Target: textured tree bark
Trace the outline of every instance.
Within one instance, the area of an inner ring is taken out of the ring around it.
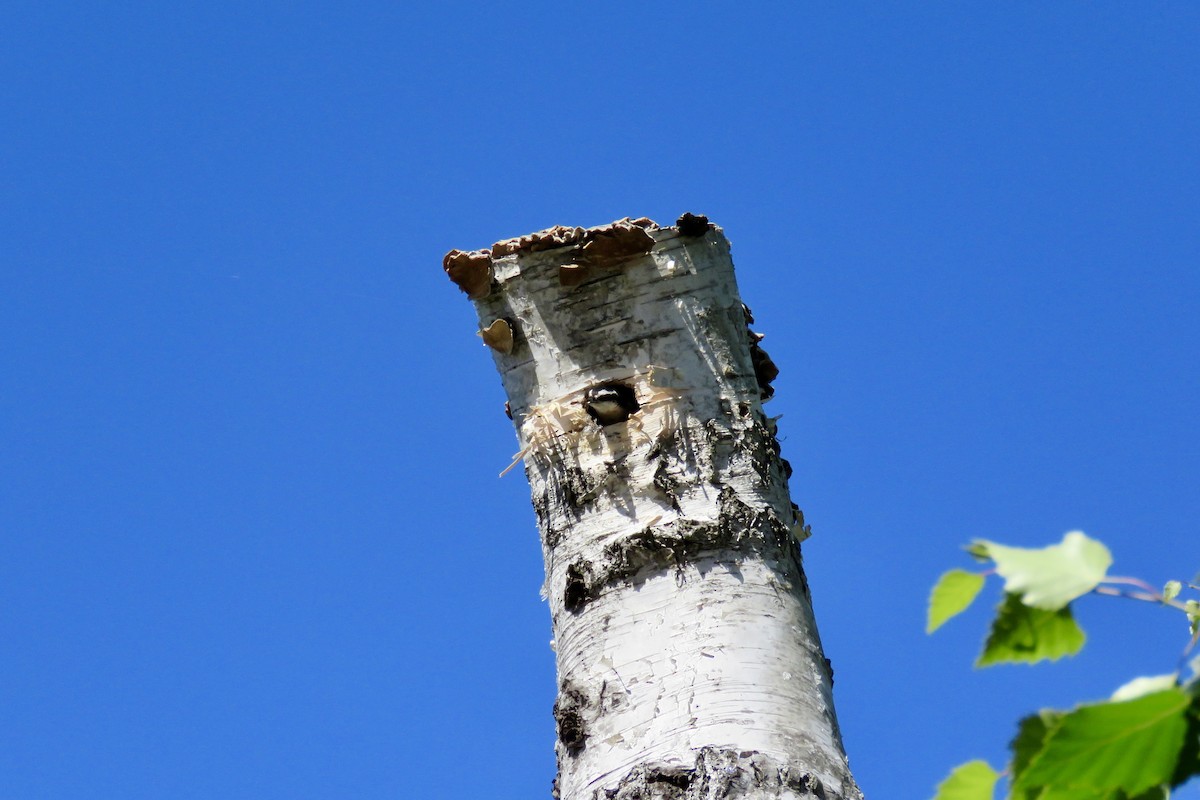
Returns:
[[[473,299],[506,390],[518,437],[541,534],[558,667],[556,796],[566,800],[693,798],[862,798],[848,768],[832,704],[832,670],[821,650],[798,545],[808,530],[787,491],[788,464],[780,458],[774,422],[761,407],[777,371],[747,326],[753,320],[738,296],[728,242],[705,218],[685,214],[674,227],[660,227],[648,220],[626,220],[597,228],[556,228],[499,243],[489,251],[450,251],[444,264],[449,276]]]

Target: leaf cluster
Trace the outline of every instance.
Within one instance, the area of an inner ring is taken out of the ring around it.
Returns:
[[[1181,681],[1179,673],[1137,678],[1120,687],[1107,701],[1082,704],[1069,711],[1046,709],[1022,719],[1010,745],[1011,759],[1004,773],[979,760],[960,765],[939,785],[935,800],[992,800],[1001,777],[1007,778],[1008,800],[1167,800],[1171,790],[1200,773],[1200,659],[1194,659],[1190,681]],[[966,548],[975,559],[994,565],[982,574],[954,568],[941,576],[930,595],[926,630],[931,633],[968,608],[980,594],[990,573],[1004,579],[1003,595],[976,666],[1051,661],[1078,653],[1087,638],[1072,616],[1071,603],[1089,593],[1122,596],[1172,607],[1187,615],[1190,637],[1184,659],[1200,639],[1200,601],[1178,599],[1184,584],[1171,580],[1159,591],[1142,581],[1107,575],[1113,559],[1107,547],[1075,530],[1058,544],[1038,549],[1011,547],[981,539]]]

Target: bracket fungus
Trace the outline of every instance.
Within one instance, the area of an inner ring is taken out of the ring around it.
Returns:
[[[493,259],[522,252],[537,252],[575,244],[583,239],[585,235],[585,229],[581,227],[555,226],[544,230],[497,242],[490,248]]]
[[[485,344],[495,350],[504,354],[509,354],[513,351],[515,338],[512,325],[506,319],[497,319],[489,325],[481,329],[480,334]]]
[[[560,285],[566,288],[571,288],[580,285],[588,276],[590,272],[586,264],[573,263],[559,266],[559,277]]]
[[[491,257],[487,250],[467,251],[452,249],[444,257],[443,266],[450,279],[472,300],[482,299],[490,293],[493,274]]]
[[[580,252],[581,259],[586,263],[594,265],[609,266],[649,252],[656,242],[639,221],[621,220],[606,226],[590,229]]]

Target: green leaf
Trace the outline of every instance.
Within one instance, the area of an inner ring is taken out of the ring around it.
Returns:
[[[1100,703],[1082,706],[1062,717],[1049,733],[1041,750],[1013,784],[1013,796],[1022,797],[1040,788],[1052,790],[1034,797],[1073,797],[1075,792],[1085,790],[1097,797],[1105,797],[1118,791],[1134,796],[1170,782],[1182,749],[1187,724],[1186,715],[1191,698],[1177,687],[1129,701]]]
[[[984,546],[988,555],[996,564],[996,572],[1005,578],[1005,591],[1020,595],[1026,605],[1052,611],[1065,607],[1069,602],[1089,592],[1100,583],[1112,562],[1111,554],[1106,546],[1078,531],[1067,532],[1060,544],[1038,549],[1010,547],[984,540],[975,543]]]
[[[1154,787],[1135,796],[1131,796],[1119,790],[1109,792],[1097,793],[1094,789],[1082,788],[1069,789],[1065,788],[1049,787],[1018,797],[1022,800],[1170,800],[1170,791],[1164,787]]]
[[[959,569],[948,570],[941,576],[931,592],[927,616],[926,633],[932,633],[951,618],[965,611],[979,594],[985,584],[985,576]]]
[[[1200,626],[1200,601],[1194,600],[1188,600],[1185,604],[1185,612],[1188,618],[1190,627],[1190,631],[1194,636]]]
[[[1019,722],[1017,734],[1010,743],[1012,757],[1009,768],[1010,781],[1014,782],[1019,779],[1028,765],[1040,751],[1048,734],[1066,713],[1050,709],[1044,709],[1036,714],[1029,715]]]
[[[1168,601],[1173,599],[1179,595],[1182,589],[1182,585],[1180,581],[1176,580],[1172,580],[1165,583],[1162,593],[1164,600]]]
[[[976,668],[1005,663],[1036,663],[1043,660],[1054,660],[1077,653],[1084,645],[1087,637],[1074,620],[1069,606],[1053,612],[1025,605],[1016,594],[1007,594],[994,619],[982,652],[975,663]]]
[[[1156,786],[1135,797],[1130,798],[1130,800],[1169,800],[1171,795],[1170,790],[1164,786]],[[1123,800],[1124,794],[1115,798],[1115,800]]]
[[[1008,772],[1009,782],[1014,785],[1033,758],[1040,752],[1048,733],[1056,727],[1067,712],[1050,709],[1043,709],[1036,714],[1025,717],[1019,724],[1018,734],[1010,744],[1013,755]],[[1118,789],[1098,795],[1090,788],[1038,787],[1015,793],[1010,796],[1010,800],[1169,800],[1169,791],[1162,787],[1155,787],[1133,798]]]
[[[990,556],[987,549],[986,543],[981,540],[978,540],[964,547],[964,548],[971,557],[979,561],[984,562],[991,560]]]
[[[1174,687],[1178,677],[1176,673],[1163,675],[1139,677],[1131,680],[1119,687],[1112,695],[1110,700],[1116,702],[1135,699],[1142,696]]]
[[[1014,798],[1018,797],[1022,800],[1128,800],[1127,796],[1119,792],[1099,794],[1090,789],[1049,787],[1035,789],[1022,795],[1014,795]]]
[[[994,796],[994,788],[1000,775],[983,760],[975,760],[956,767],[944,781],[939,784],[934,800],[992,800]]]
[[[1200,776],[1200,697],[1193,692],[1190,712],[1187,718],[1187,729],[1185,733],[1183,746],[1176,765],[1176,769],[1171,782],[1173,786],[1181,785],[1193,777]]]

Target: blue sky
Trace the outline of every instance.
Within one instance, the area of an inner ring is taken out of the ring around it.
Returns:
[[[1018,715],[1106,695],[1130,676],[1170,671],[1184,637],[1178,620],[1150,606],[1093,598],[1079,610],[1091,644],[1069,664],[971,671],[988,616],[982,607],[926,638],[921,617],[929,586],[974,536],[1038,546],[1079,527],[1113,546],[1117,571],[1157,581],[1196,574],[1200,433],[1196,424],[1200,339],[1200,10],[1192,3],[611,4],[586,8],[546,4],[77,3],[8,6],[0,37],[0,691],[0,798],[547,798],[553,770],[553,665],[537,535],[521,473],[495,478],[516,448],[498,381],[468,303],[441,273],[441,255],[560,223],[590,225],[643,214],[668,224],[685,210],[708,214],[730,237],[743,294],[781,371],[775,400],[795,497],[815,529],[805,557],[853,769],[871,797],[925,798],[951,765],[978,756],[1000,764]]]

